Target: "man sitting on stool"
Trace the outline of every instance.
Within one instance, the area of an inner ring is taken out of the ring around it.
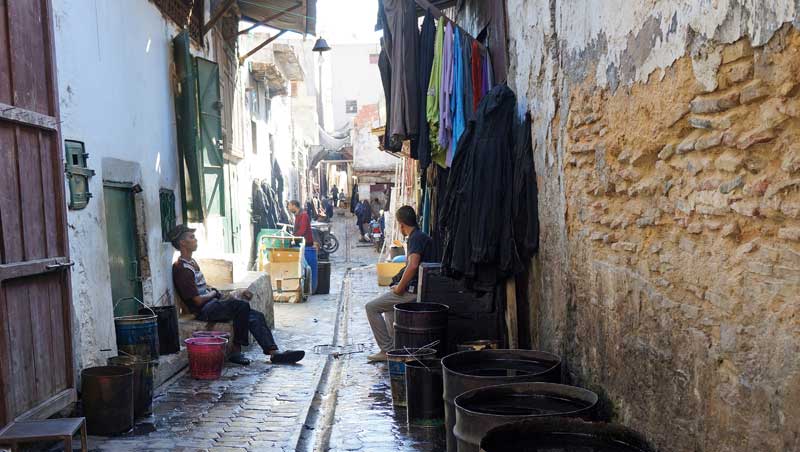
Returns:
[[[192,258],[193,252],[197,250],[197,240],[194,234],[195,230],[179,224],[169,232],[169,238],[172,244],[181,254],[172,269],[174,285],[179,296],[198,320],[209,322],[223,322],[232,321],[234,330],[233,345],[233,355],[228,359],[235,364],[249,365],[250,361],[241,352],[241,346],[249,346],[249,332],[253,335],[265,354],[269,355],[272,363],[280,364],[295,363],[303,359],[305,351],[288,350],[280,353],[262,312],[252,310],[247,301],[231,298],[222,299],[222,294],[216,289],[209,287],[196,261]]]
[[[392,286],[390,291],[374,299],[366,304],[367,317],[376,341],[380,348],[378,353],[368,356],[368,361],[382,361],[386,359],[386,352],[394,348],[393,339],[389,328],[394,320],[394,308],[396,304],[415,301],[419,265],[423,262],[431,262],[435,259],[432,239],[418,228],[416,214],[413,208],[409,206],[403,206],[396,211],[396,219],[401,232],[407,239],[407,253],[406,266],[399,275],[402,275],[397,283]]]

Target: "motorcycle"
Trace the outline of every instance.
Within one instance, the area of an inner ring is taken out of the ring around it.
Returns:
[[[339,247],[339,243],[338,239],[331,231],[331,223],[323,222],[312,222],[312,232],[316,241],[320,244],[323,252],[330,254],[336,252]]]
[[[370,240],[375,247],[377,252],[380,252],[382,248],[384,240],[384,232],[381,224],[379,220],[374,219],[369,222],[370,227],[370,231],[369,236]]]

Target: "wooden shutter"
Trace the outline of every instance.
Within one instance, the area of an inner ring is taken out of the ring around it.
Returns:
[[[203,186],[203,208],[206,215],[214,214],[225,217],[224,165],[222,139],[222,104],[220,100],[220,83],[219,72],[217,64],[211,61],[198,57],[194,59],[197,78],[198,106],[199,107],[200,157],[202,164],[202,173],[201,182]]]

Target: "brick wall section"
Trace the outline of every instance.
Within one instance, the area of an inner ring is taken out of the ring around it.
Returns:
[[[683,451],[800,450],[800,158],[800,32],[786,24],[764,45],[753,49],[746,38],[705,51],[719,57],[715,87],[700,82],[689,52],[666,69],[654,70],[645,81],[612,87],[595,82],[593,67],[574,84],[568,75],[558,79],[556,110],[546,123],[549,145],[543,149],[542,124],[534,124],[542,227],[542,252],[533,269],[534,344],[564,354],[573,381],[599,391],[608,400],[616,420],[642,431],[662,450]],[[531,86],[540,89],[550,81],[531,77]]]

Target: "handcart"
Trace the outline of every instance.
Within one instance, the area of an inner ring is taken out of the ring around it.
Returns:
[[[284,229],[278,230],[262,230],[258,235],[258,270],[269,273],[271,281],[274,301],[279,302],[298,303],[305,302],[311,293],[311,269],[304,264],[304,256],[306,244],[304,238],[292,236]]]

